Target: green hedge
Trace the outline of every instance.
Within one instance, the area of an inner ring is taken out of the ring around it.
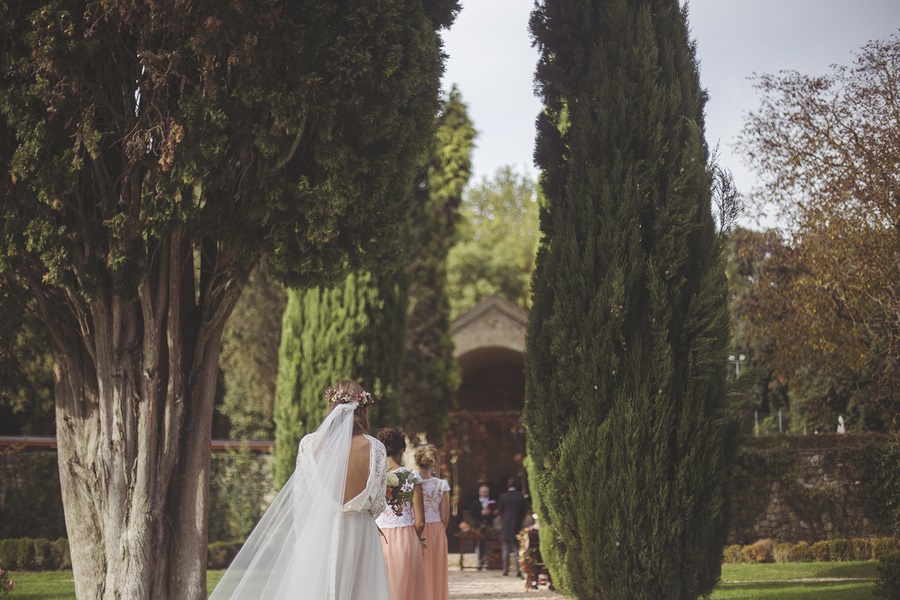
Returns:
[[[68,542],[64,537],[54,541],[46,539],[16,538],[18,539],[0,539],[0,568],[11,570],[34,571],[62,570],[71,569],[71,561]],[[208,545],[207,565],[209,569],[224,569],[229,565],[241,547],[241,542],[215,542]]]
[[[26,537],[55,539],[65,537],[66,533],[57,465],[57,455],[55,451],[42,450],[0,455],[0,521],[0,539]]]
[[[874,595],[886,598],[890,600],[900,598],[900,551],[895,550],[881,557],[878,568],[878,577],[873,590]]]
[[[21,538],[41,538],[56,539],[67,536],[58,473],[56,451],[42,450],[0,455],[0,539]],[[208,538],[211,542],[244,540],[261,516],[273,487],[269,469],[269,455],[254,453],[245,449],[212,454],[211,461],[210,509]]]
[[[884,557],[900,550],[900,539],[891,537],[885,538],[855,538],[851,540],[840,538],[812,543],[803,542],[793,543],[774,543],[770,540],[761,540],[749,545],[730,545],[723,549],[723,563],[750,563],[827,562],[880,560]]]
[[[0,539],[0,567],[10,570],[17,570],[38,571],[71,569],[71,563],[68,542],[64,537],[53,541],[43,538],[18,538],[16,539]]]

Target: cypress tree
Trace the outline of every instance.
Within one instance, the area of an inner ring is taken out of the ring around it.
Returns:
[[[695,598],[712,590],[718,578],[727,525],[727,484],[731,453],[724,411],[728,330],[727,291],[720,243],[711,217],[709,160],[703,129],[705,94],[700,86],[694,48],[689,39],[686,13],[676,0],[543,0],[532,14],[531,29],[541,52],[536,78],[547,109],[539,118],[536,157],[547,202],[541,216],[542,238],[533,281],[533,307],[527,334],[525,418],[531,479],[542,519],[542,552],[559,584],[578,598]]]
[[[448,413],[455,404],[455,394],[459,384],[458,366],[453,356],[453,343],[450,334],[450,306],[447,291],[447,257],[455,238],[463,189],[471,175],[471,155],[476,134],[459,91],[454,87],[450,92],[435,123],[435,136],[414,183],[414,202],[410,222],[409,258],[406,268],[409,302],[405,351],[403,356],[401,401],[404,415],[404,426],[407,432],[424,434],[428,440],[440,443],[448,427]]]
[[[395,425],[399,420],[399,371],[404,339],[403,335],[406,306],[404,290],[396,273],[380,274],[351,274],[338,286],[289,291],[283,322],[275,396],[274,416],[276,427],[275,478],[281,486],[293,472],[299,440],[305,434],[316,429],[327,414],[324,390],[344,378],[355,379],[374,396],[375,404],[368,409],[371,430],[383,425]]]

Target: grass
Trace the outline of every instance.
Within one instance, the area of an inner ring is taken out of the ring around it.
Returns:
[[[834,563],[727,564],[722,566],[722,582],[713,593],[711,600],[877,600],[872,591],[877,562],[842,562]],[[15,572],[9,573],[16,585],[8,600],[71,600],[74,596],[74,583],[71,571],[54,572]],[[209,571],[207,578],[210,593],[222,575],[223,571]]]
[[[8,573],[14,582],[14,589],[8,597],[0,593],[0,599],[7,600],[70,600],[75,597],[72,571],[33,572],[26,572],[18,571]],[[223,571],[209,571],[207,578],[208,593],[210,593],[223,574]]]
[[[872,578],[876,577],[876,562],[803,563],[747,564],[727,564],[722,567],[721,582],[712,595],[713,600],[874,600]]]
[[[12,600],[69,600],[74,598],[74,583],[72,571],[29,572],[13,571],[6,576],[14,581],[14,590],[7,596],[0,594],[0,598]]]

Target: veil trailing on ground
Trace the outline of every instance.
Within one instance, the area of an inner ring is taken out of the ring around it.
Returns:
[[[338,546],[341,535],[343,501],[349,453],[353,429],[355,403],[337,404],[316,432],[306,436],[300,443],[297,469],[278,494],[239,552],[210,597],[210,600],[294,600],[298,598],[323,599],[334,598]]]

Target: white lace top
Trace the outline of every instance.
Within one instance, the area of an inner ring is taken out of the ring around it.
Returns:
[[[406,502],[403,507],[403,511],[401,515],[397,516],[389,505],[385,505],[382,512],[376,519],[376,523],[380,529],[415,526],[415,519],[411,502]],[[404,467],[399,467],[390,472],[397,473],[404,471],[411,472],[413,477],[413,482],[422,483],[421,477],[416,473],[409,470]]]
[[[439,478],[431,477],[423,480],[422,484],[425,510],[425,523],[441,522],[441,503],[444,493],[450,491],[450,487],[447,481]]]
[[[384,445],[377,439],[368,435],[364,436],[370,443],[370,455],[368,476],[366,486],[358,495],[347,502],[343,506],[343,512],[357,512],[368,511],[375,517],[381,514],[385,508],[386,502],[386,451]],[[298,467],[306,447],[310,442],[314,433],[308,435],[301,439],[298,449],[297,463]]]

